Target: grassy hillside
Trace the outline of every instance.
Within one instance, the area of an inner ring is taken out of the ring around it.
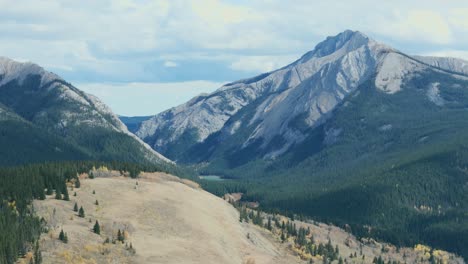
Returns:
[[[55,162],[31,164],[11,167],[0,167],[0,264],[7,264],[14,263],[17,258],[23,256],[29,251],[35,251],[35,257],[41,251],[36,243],[39,237],[40,233],[44,231],[44,224],[36,215],[31,205],[32,199],[44,200],[47,195],[54,195],[55,199],[69,201],[73,193],[68,192],[67,184],[76,188],[80,186],[78,175],[100,167],[127,173],[134,179],[141,171],[154,172],[165,172],[184,177],[191,178],[190,174],[180,168],[166,164],[155,165],[118,162],[78,161],[71,162]]]

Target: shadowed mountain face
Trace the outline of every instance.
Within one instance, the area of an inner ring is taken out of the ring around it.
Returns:
[[[90,159],[117,160],[139,162],[159,163],[167,161],[163,156],[153,150],[139,139],[129,132],[125,126],[112,111],[97,98],[81,91],[56,75],[46,71],[39,66],[31,63],[21,63],[5,58],[0,58],[0,113],[1,131],[0,140],[2,144],[0,163],[7,165],[17,163],[52,160]]]
[[[135,116],[133,117],[119,116],[119,118],[127,127],[130,132],[135,133],[139,128],[142,122],[143,122],[152,117],[150,116]]]
[[[142,123],[136,134],[158,151],[179,162],[196,164],[202,173],[227,176],[237,181],[206,184],[214,192],[241,189],[246,194],[243,199],[259,201],[262,207],[285,212],[308,215],[324,221],[350,225],[357,234],[382,238],[398,244],[426,243],[455,251],[467,257],[468,219],[466,215],[468,208],[468,136],[468,91],[467,62],[460,59],[410,56],[371,39],[359,32],[345,31],[318,44],[316,48],[288,66],[269,73],[227,84],[211,94],[197,97],[184,104],[157,115]]]

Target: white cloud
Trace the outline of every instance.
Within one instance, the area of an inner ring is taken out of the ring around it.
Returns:
[[[405,40],[414,42],[427,41],[438,44],[447,44],[453,42],[453,33],[446,18],[442,16],[439,12],[430,10],[410,10],[407,12],[396,12],[393,21],[386,21],[381,23],[388,23],[387,27],[383,27],[383,33]]]
[[[454,9],[451,9],[449,13],[449,19],[448,19],[451,26],[461,31],[467,32],[468,30],[468,8],[458,8]]]
[[[172,61],[165,61],[164,63],[164,67],[173,68],[173,67],[177,67],[178,65],[176,62]]]
[[[156,114],[177,105],[184,103],[193,97],[202,93],[209,93],[222,86],[225,83],[199,80],[199,81],[164,83],[78,83],[76,86],[86,92],[97,96],[105,103],[110,106],[113,111],[118,114],[128,116],[139,116]]]
[[[34,0],[0,0],[0,55],[33,61],[75,81],[87,82],[146,81],[207,79],[209,77],[194,77],[199,71],[197,63],[201,61],[204,67],[208,65],[215,70],[212,76],[228,76],[227,71],[248,75],[272,70],[284,66],[311,49],[328,35],[334,35],[346,29],[359,30],[379,40],[390,42],[403,52],[426,53],[442,50],[458,52],[445,53],[455,56],[464,56],[464,50],[468,45],[468,7],[465,0],[442,1],[438,0],[415,1],[399,0],[391,1],[355,0],[351,1],[267,0],[234,1],[230,0],[104,0],[65,1],[61,0],[40,1]],[[186,68],[192,65],[193,71]],[[173,93],[166,96],[177,96]],[[184,93],[183,89],[176,92]]]

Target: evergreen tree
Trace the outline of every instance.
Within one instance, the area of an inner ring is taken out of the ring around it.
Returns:
[[[84,218],[85,217],[85,213],[83,207],[80,207],[78,215],[79,217]]]
[[[93,228],[93,232],[99,235],[100,233],[100,226],[97,220],[96,220],[95,224]]]
[[[65,187],[64,191],[63,200],[68,201],[70,201],[70,199],[68,191],[66,187]]]
[[[41,264],[42,262],[42,254],[39,248],[39,243],[36,241],[34,248],[34,263],[37,264]]]
[[[59,240],[62,240],[60,241],[65,242],[65,234],[63,230],[64,229],[62,229],[59,234]]]
[[[99,205],[99,203],[97,199],[95,202],[95,205]]]
[[[79,179],[77,176],[75,183],[75,188],[80,188],[81,186],[81,184]]]
[[[62,195],[60,190],[58,188],[55,193],[55,199],[60,200],[62,200]]]
[[[78,212],[78,206],[76,202],[75,202],[73,210],[74,212]]]
[[[266,228],[271,231],[272,229],[272,224],[270,216],[268,219]]]
[[[122,230],[122,233],[120,229],[119,228],[117,235],[117,240],[121,242],[124,242],[125,238]]]

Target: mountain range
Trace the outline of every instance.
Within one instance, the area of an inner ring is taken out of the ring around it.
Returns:
[[[242,201],[257,202],[262,210],[287,214],[291,217],[307,217],[341,226],[361,237],[374,237],[402,246],[423,242],[468,257],[468,133],[468,62],[453,58],[412,56],[370,38],[360,32],[347,30],[320,43],[296,61],[277,70],[227,84],[212,93],[198,96],[186,103],[150,117],[119,117],[97,98],[80,90],[58,76],[35,64],[18,62],[5,58],[0,59],[0,166],[63,160],[98,160],[175,166],[172,160],[179,164],[191,166],[201,174],[224,176],[222,181],[199,181],[204,188],[215,194],[243,193]]]
[[[184,104],[166,111],[143,122],[135,133],[155,149],[175,160],[186,162],[211,161],[219,157],[227,158],[234,153],[247,149],[255,149],[256,158],[273,159],[286,153],[293,147],[305,141],[309,135],[307,131],[319,126],[332,116],[332,112],[342,106],[344,101],[359,90],[360,86],[371,79],[377,90],[385,94],[395,94],[404,88],[404,82],[431,70],[441,74],[460,73],[459,78],[468,72],[468,63],[458,59],[414,56],[408,56],[390,47],[370,39],[362,33],[348,30],[334,37],[330,37],[318,44],[314,50],[307,53],[291,64],[275,71],[225,85],[211,94],[198,96]],[[229,141],[236,137],[237,149],[222,150]],[[209,151],[200,158],[198,150],[201,143],[206,145],[201,147]],[[225,143],[214,145],[213,141]],[[179,152],[190,152],[185,155]],[[438,98],[436,93],[433,101]]]
[[[349,225],[356,234],[381,238],[400,245],[423,241],[435,246],[450,249],[467,256],[468,234],[468,135],[468,62],[453,58],[412,56],[370,38],[361,32],[348,30],[326,39],[293,63],[274,71],[227,84],[212,93],[198,96],[183,104],[156,115],[141,123],[135,134],[159,152],[180,163],[191,165],[201,173],[225,176],[226,181],[205,183],[205,187],[213,192],[244,192],[243,200],[259,202],[264,209],[308,216],[342,225]]]

